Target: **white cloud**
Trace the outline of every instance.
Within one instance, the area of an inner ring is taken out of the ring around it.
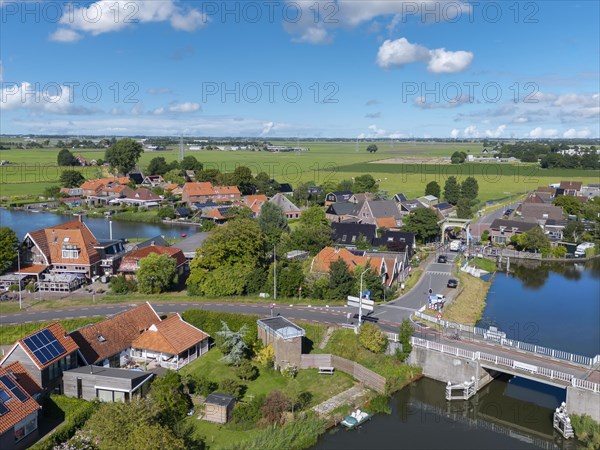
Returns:
[[[494,130],[486,130],[485,133],[486,137],[494,138],[498,138],[503,136],[506,128],[506,125],[500,125]]]
[[[300,43],[321,44],[327,44],[333,42],[327,30],[321,27],[309,27],[298,37],[293,38],[292,41]]]
[[[38,84],[34,85],[26,81],[19,83],[5,83],[0,94],[0,110],[8,111],[11,110],[28,110],[37,113],[46,113],[66,115],[84,115],[97,113],[97,109],[79,106],[74,103],[74,95],[68,87],[54,84],[42,90]]]
[[[76,42],[83,38],[83,35],[74,31],[70,29],[64,28],[60,28],[54,32],[50,34],[49,39],[53,41],[60,42]]]
[[[450,136],[453,138],[458,138],[460,134],[460,130],[455,128],[456,129],[451,130]]]
[[[175,104],[169,107],[168,110],[170,112],[186,113],[193,112],[197,111],[201,109],[200,104],[192,102],[186,102],[179,104]]]
[[[427,98],[422,96],[417,97],[414,101],[414,105],[422,109],[428,110],[433,109],[449,109],[461,106],[461,105],[469,103],[473,103],[473,99],[466,95],[463,95],[457,98],[448,100],[446,99],[439,103],[427,102]]]
[[[270,133],[274,126],[275,125],[273,121],[269,121],[271,122],[263,123],[263,127],[261,133],[261,135],[266,135]]]
[[[558,131],[555,129],[545,129],[540,127],[536,127],[529,132],[529,137],[537,139],[542,138],[552,138],[558,136]]]
[[[174,29],[185,31],[193,31],[205,25],[208,21],[206,15],[195,9],[183,8],[174,0],[100,0],[83,7],[74,7],[65,12],[59,22],[62,27],[50,35],[50,39],[61,42],[72,42],[83,37],[82,32],[95,36],[105,33],[120,31],[135,24],[158,22],[169,22]]]
[[[571,128],[563,133],[563,137],[566,138],[570,139],[575,138],[587,138],[591,136],[591,132],[588,128],[578,130]]]
[[[386,133],[386,131],[387,130],[378,128],[376,125],[372,125],[368,126],[368,128],[371,132],[374,137],[384,137]]]
[[[436,73],[455,73],[464,71],[471,63],[473,59],[473,53],[465,51],[448,51],[443,48],[435,49],[431,50],[421,45],[410,43],[405,37],[394,40],[386,40],[379,48],[376,61],[379,66],[385,69],[396,67],[400,67],[406,64],[417,62],[427,63],[428,72]]]

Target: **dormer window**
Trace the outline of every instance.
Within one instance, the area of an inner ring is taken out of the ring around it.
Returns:
[[[79,250],[76,246],[72,245],[63,245],[62,252],[62,258],[67,259],[75,259],[79,258]]]
[[[102,343],[105,342],[106,342],[106,338],[102,335],[100,333],[97,337],[98,341]]]

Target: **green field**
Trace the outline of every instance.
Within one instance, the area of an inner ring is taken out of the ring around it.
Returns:
[[[379,151],[373,154],[366,152],[366,143],[360,143],[357,150],[355,142],[291,142],[287,144],[310,148],[308,152],[290,153],[207,151],[191,151],[185,152],[197,157],[208,168],[216,168],[224,172],[233,171],[237,165],[247,165],[255,174],[263,171],[280,181],[296,185],[301,181],[313,181],[317,184],[335,182],[368,173],[380,180],[380,187],[392,194],[403,192],[409,196],[422,195],[427,182],[435,180],[442,184],[447,176],[455,174],[464,177],[472,175],[478,179],[480,186],[480,197],[482,201],[501,198],[565,179],[587,182],[599,182],[598,172],[566,169],[542,170],[530,164],[515,165],[505,164],[467,164],[455,166],[441,162],[441,157],[448,157],[455,151],[463,151],[478,155],[484,147],[479,143],[426,143],[422,142],[378,143]],[[46,187],[57,183],[62,169],[55,166],[58,149],[0,150],[0,159],[7,160],[14,164],[0,167],[0,197],[9,197],[41,194]],[[139,164],[143,170],[152,158],[162,155],[168,161],[177,159],[179,152],[175,148],[167,151],[143,153]],[[97,149],[90,150],[83,149],[73,151],[89,160],[104,157],[104,151]],[[100,175],[98,167],[80,168],[86,177],[91,178]],[[392,163],[371,163],[392,159]]]

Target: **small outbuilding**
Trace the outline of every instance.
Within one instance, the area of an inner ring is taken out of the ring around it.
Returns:
[[[262,319],[257,320],[258,328],[258,336],[265,347],[271,345],[274,351],[274,368],[284,368],[288,366],[300,367],[303,338],[305,334],[305,330],[282,316]]]
[[[73,397],[90,401],[96,399],[108,402],[126,402],[145,395],[149,389],[154,373],[133,369],[127,369],[103,367],[89,365],[63,372],[64,394],[69,397]]]
[[[207,396],[204,405],[204,411],[200,418],[206,421],[223,424],[228,422],[231,418],[235,403],[236,398],[231,395],[219,393],[212,393]]]

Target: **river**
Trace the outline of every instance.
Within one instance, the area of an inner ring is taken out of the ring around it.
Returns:
[[[64,214],[56,214],[45,212],[32,212],[0,208],[0,225],[12,228],[21,240],[28,232],[73,220],[78,219],[76,216]],[[192,234],[200,230],[198,226],[190,225],[168,224],[150,224],[112,220],[113,238],[148,238],[160,235],[170,238],[179,237],[183,234]],[[109,239],[110,235],[109,226],[109,220],[104,218],[83,218],[85,222],[97,239]]]

